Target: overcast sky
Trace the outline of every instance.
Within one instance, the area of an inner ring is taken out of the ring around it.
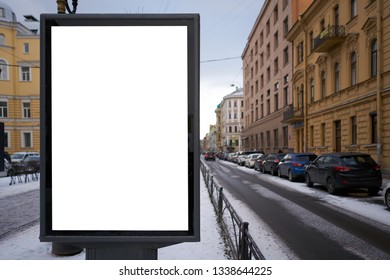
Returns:
[[[211,60],[240,57],[247,41],[248,36],[265,0],[114,0],[79,0],[77,13],[199,13],[201,18],[201,76],[200,87],[201,91],[200,126],[200,135],[202,139],[209,130],[209,125],[217,123],[214,111],[224,96],[234,91],[232,84],[241,87],[243,83],[242,63],[241,59],[231,59],[214,62],[206,62]],[[41,13],[57,13],[57,7],[56,0],[0,0],[12,7],[19,21],[23,21],[23,15],[31,14],[38,18]],[[72,1],[68,0],[70,6]]]

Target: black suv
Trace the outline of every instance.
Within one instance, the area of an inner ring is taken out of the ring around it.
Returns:
[[[314,182],[325,186],[330,194],[335,194],[340,190],[346,190],[355,188],[363,188],[367,189],[370,195],[376,195],[379,191],[382,185],[382,176],[380,166],[373,160],[369,154],[359,153],[332,153],[319,156],[316,160],[307,166],[305,173],[305,180],[308,187],[312,187]]]

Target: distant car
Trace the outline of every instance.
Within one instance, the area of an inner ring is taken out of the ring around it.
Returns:
[[[37,173],[35,172],[40,172],[40,156],[27,156],[23,161],[23,162],[25,166],[25,170],[28,174],[30,172]]]
[[[207,161],[211,160],[215,161],[216,157],[215,158],[215,153],[213,152],[206,152],[204,155],[205,160]]]
[[[245,160],[245,166],[249,168],[254,168],[254,165],[257,159],[258,158],[263,154],[257,153],[253,154],[248,155],[246,159]]]
[[[236,163],[242,166],[246,165],[245,164],[245,161],[248,156],[255,153],[254,151],[243,151],[245,152],[240,152],[237,158],[237,162]]]
[[[254,169],[260,171],[262,171],[263,163],[266,158],[267,158],[268,154],[263,154],[258,158],[257,158],[254,165]]]
[[[314,161],[317,157],[317,155],[313,153],[290,153],[285,155],[285,156],[280,162],[278,166],[278,177],[287,177],[292,182],[299,178],[305,178],[305,171],[306,167],[309,163]]]
[[[383,195],[383,199],[386,206],[390,209],[390,185],[386,185],[388,186],[384,187],[383,192],[382,190]]]
[[[273,154],[269,154],[265,160],[263,161],[262,172],[264,173],[268,173],[268,172],[272,175],[276,175],[279,162],[281,161],[286,154],[278,153],[271,153]]]
[[[382,185],[382,175],[380,166],[373,160],[369,154],[359,153],[332,153],[319,156],[315,161],[307,166],[305,173],[305,180],[308,187],[312,187],[314,183],[326,186],[327,190],[331,194],[336,194],[341,190],[345,190],[357,188],[363,188],[367,189],[370,195],[376,195],[379,191]]]
[[[20,162],[24,160],[27,156],[39,156],[39,153],[37,152],[17,152],[11,155],[11,162]]]

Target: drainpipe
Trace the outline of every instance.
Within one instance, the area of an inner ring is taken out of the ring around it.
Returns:
[[[308,50],[307,37],[307,31],[306,26],[302,18],[302,16],[299,16],[299,22],[304,33],[304,38],[303,42],[304,48],[303,52],[304,60],[304,71],[303,92],[303,117],[304,121],[303,140],[303,150],[304,152],[308,152],[308,140],[307,119],[307,70],[306,72],[307,66],[307,61],[308,53],[307,48]]]
[[[382,87],[382,74],[383,62],[382,64],[383,56],[383,42],[382,37],[383,33],[382,29],[383,27],[382,20],[383,0],[378,0],[377,3],[377,69],[376,86],[377,94],[376,98],[377,102],[377,160],[379,165],[383,164],[382,163],[382,115],[383,117],[382,110],[382,99],[381,95]]]

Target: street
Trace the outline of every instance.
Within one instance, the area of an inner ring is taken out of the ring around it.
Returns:
[[[35,189],[27,192],[5,197],[0,199],[1,210],[0,213],[0,240],[5,237],[29,227],[39,222],[39,190]]]
[[[325,190],[318,186],[309,190],[303,182],[292,183],[287,180],[282,179],[225,161],[217,160],[213,162],[206,162],[207,165],[218,184],[230,193],[233,198],[242,202],[262,220],[283,243],[295,254],[296,258],[305,260],[316,259],[322,260],[361,259],[390,259],[390,242],[388,242],[390,231],[390,213],[385,208],[380,196],[370,197],[360,193],[348,195],[344,197],[336,197],[328,194]],[[362,216],[362,213],[372,211],[372,207],[377,207],[382,219],[373,219]],[[258,228],[253,223],[250,228]]]

